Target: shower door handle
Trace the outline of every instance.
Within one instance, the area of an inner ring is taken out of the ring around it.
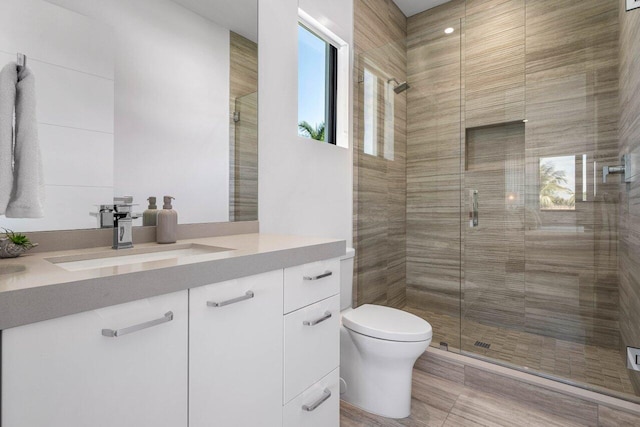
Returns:
[[[479,204],[478,203],[478,190],[469,190],[469,203],[470,207],[469,214],[469,224],[470,228],[474,228],[478,227],[479,222],[478,215]]]

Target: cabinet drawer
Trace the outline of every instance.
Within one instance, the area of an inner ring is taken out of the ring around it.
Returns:
[[[333,259],[311,263],[285,269],[284,274],[284,286],[285,290],[284,299],[284,312],[287,313],[337,294],[340,292],[340,259]]]
[[[285,316],[284,326],[285,332],[285,344],[284,403],[288,402],[312,384],[329,373],[339,365],[339,335],[340,313],[340,296],[336,295],[289,314]]]
[[[329,374],[310,387],[286,405],[283,411],[284,427],[339,427],[339,369],[335,369]]]

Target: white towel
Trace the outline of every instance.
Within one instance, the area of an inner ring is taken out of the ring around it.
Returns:
[[[14,182],[11,198],[4,214],[9,218],[38,218],[43,217],[44,184],[41,155],[38,136],[38,125],[36,115],[36,101],[35,78],[29,67],[23,67],[18,74],[15,102],[15,137],[13,158],[14,162],[13,169]]]
[[[17,67],[15,63],[10,63],[3,68],[0,72],[0,215],[4,214],[10,199],[13,188],[13,152],[14,140],[13,133],[17,78]]]

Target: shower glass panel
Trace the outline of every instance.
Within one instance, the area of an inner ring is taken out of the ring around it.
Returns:
[[[466,130],[463,220],[471,217],[474,191],[478,204],[477,226],[469,221],[463,225],[463,265],[461,335],[461,350],[555,377],[582,383],[591,388],[604,387],[614,392],[633,393],[628,371],[621,357],[617,316],[618,300],[616,237],[617,194],[594,176],[594,159],[616,157],[615,147],[597,143],[595,126],[574,137],[548,135],[539,139],[540,131],[562,125],[550,116],[539,116],[531,109],[528,123],[519,122]],[[585,88],[582,113],[589,115],[598,110],[597,99],[586,97],[594,88]]]
[[[432,347],[445,346],[451,351],[460,351],[461,227],[461,113],[462,109],[461,60],[462,36],[460,19],[428,26],[418,26],[415,32],[409,34],[407,46],[408,66],[408,81],[411,86],[408,90],[407,125],[408,142],[407,147],[407,303],[405,309],[426,319],[433,327]]]
[[[617,258],[617,235],[618,185],[603,184],[600,165],[617,162],[617,58],[608,29],[616,24],[615,8],[589,0],[590,9],[584,13],[594,22],[587,29],[571,19],[571,15],[584,9],[563,1],[563,9],[553,14],[538,2],[528,2],[525,8],[515,8],[511,40],[506,43],[491,33],[499,16],[481,20],[468,16],[465,25],[465,104],[463,154],[461,351],[598,390],[634,394],[620,345]],[[581,44],[581,54],[565,57],[563,52],[572,47],[565,33]],[[482,80],[489,69],[493,74],[491,85]],[[472,223],[474,201],[477,205],[477,226]],[[509,68],[518,64],[523,73]]]
[[[394,40],[388,35],[390,42],[367,51],[356,51],[354,96],[356,103],[354,118],[356,124],[354,137],[355,189],[354,197],[356,258],[355,299],[357,304],[380,304],[403,309],[406,303],[406,202],[407,98],[408,91],[402,91],[399,85],[407,80],[407,50],[405,38]]]

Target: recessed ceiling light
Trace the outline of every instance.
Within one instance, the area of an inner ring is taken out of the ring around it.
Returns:
[[[444,30],[445,34],[450,34],[454,32],[454,28],[450,27],[449,27]]]
[[[523,123],[527,123],[528,121],[528,119],[523,119],[523,121],[522,119]]]

